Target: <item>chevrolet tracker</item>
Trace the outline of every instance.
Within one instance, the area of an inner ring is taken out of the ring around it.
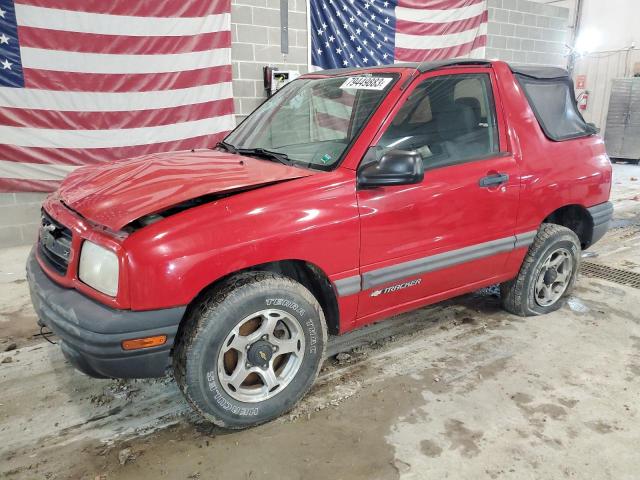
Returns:
[[[605,235],[613,210],[610,202],[611,166],[602,141],[576,108],[572,83],[564,70],[553,68],[520,68],[501,62],[464,60],[316,72],[302,76],[278,91],[213,149],[161,154],[75,170],[43,204],[40,237],[26,265],[32,299],[41,323],[58,335],[63,353],[76,368],[94,377],[135,378],[162,376],[171,371],[191,406],[207,420],[227,428],[243,428],[271,420],[292,408],[311,387],[321,366],[329,334],[339,334],[405,311],[499,283],[503,308],[522,317],[556,311],[575,283],[582,252]]]

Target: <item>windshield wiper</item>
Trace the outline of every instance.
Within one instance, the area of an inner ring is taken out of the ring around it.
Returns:
[[[238,153],[238,149],[234,146],[224,141],[221,141],[217,143],[215,147],[217,148],[221,148],[233,154],[234,154]]]
[[[235,150],[239,153],[245,155],[252,155],[259,156],[263,158],[276,161],[285,165],[293,165],[293,163],[286,154],[269,150],[262,148],[240,148]]]

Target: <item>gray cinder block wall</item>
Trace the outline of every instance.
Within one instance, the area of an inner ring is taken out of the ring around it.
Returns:
[[[42,193],[0,193],[0,247],[8,247],[32,243],[36,239],[36,234],[39,224],[40,212],[40,208],[46,194]]]
[[[280,24],[280,0],[232,0],[232,49],[233,85],[237,122],[241,121],[266,99],[263,80],[263,67],[268,65],[287,70],[294,70],[303,73],[307,72],[308,55],[307,50],[308,39],[307,20],[307,0],[288,0],[289,53],[285,56],[281,53],[280,42],[281,35]]]
[[[569,9],[562,7],[525,0],[488,0],[489,11],[487,57],[520,64],[547,65],[567,67],[567,51],[566,44],[569,40],[571,19]]]

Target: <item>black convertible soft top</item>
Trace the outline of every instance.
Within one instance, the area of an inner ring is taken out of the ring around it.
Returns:
[[[515,74],[522,75],[528,77],[542,80],[546,80],[564,78],[568,78],[569,74],[567,70],[559,67],[513,65],[509,64],[511,71]]]
[[[529,103],[545,135],[552,141],[563,141],[588,136],[597,133],[596,128],[585,121],[577,105],[573,82],[565,69],[555,67],[517,66],[509,65],[517,81],[522,87]]]

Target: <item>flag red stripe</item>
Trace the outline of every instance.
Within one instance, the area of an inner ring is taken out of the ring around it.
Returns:
[[[325,113],[321,112],[317,112],[316,117],[319,126],[333,130],[340,131],[346,131],[349,125],[349,120],[345,119]]]
[[[397,60],[415,62],[436,60],[460,57],[468,54],[474,49],[486,46],[487,40],[487,35],[482,35],[470,42],[452,47],[425,50],[419,49],[396,48],[395,53]]]
[[[11,145],[0,144],[0,160],[30,163],[69,165],[87,165],[101,163],[107,161],[121,160],[154,153],[212,147],[218,141],[225,137],[228,132],[220,132],[220,133],[173,141],[125,147],[100,148],[88,149],[58,148],[26,147]]]
[[[24,68],[25,87],[37,89],[63,91],[94,92],[140,92],[179,89],[231,81],[232,75],[231,64],[201,69],[147,74],[102,74],[56,71]]]
[[[191,1],[177,0],[143,0],[121,1],[97,0],[18,0],[14,3],[19,4],[58,9],[104,14],[149,17],[200,17],[212,14],[228,13],[230,9],[230,0]]]
[[[232,98],[208,102],[160,109],[128,111],[93,112],[59,111],[34,109],[0,108],[0,124],[6,126],[50,129],[79,130],[97,130],[124,129],[165,125],[225,115],[234,114],[234,106]]]
[[[13,192],[51,192],[56,190],[61,181],[47,180],[28,180],[16,179],[0,178],[0,193]]]
[[[347,106],[352,107],[355,101],[355,94],[351,93],[347,91],[343,91],[342,95],[341,96],[334,99],[332,98],[330,101],[338,103]],[[328,101],[330,100],[326,100],[324,101]]]
[[[402,20],[398,20],[396,25],[397,33],[413,35],[441,35],[458,33],[477,28],[483,23],[488,22],[488,11],[484,11],[481,15],[462,20],[443,23],[425,23]]]
[[[183,100],[201,103],[152,109],[165,94],[170,101],[176,95],[182,96],[180,89],[230,83],[232,79],[231,64],[195,69],[202,54],[198,53],[191,62],[179,71],[142,74],[112,74],[69,72],[64,60],[45,67],[56,69],[23,68],[25,88],[20,95],[28,97],[30,89],[60,92],[78,92],[70,106],[64,107],[75,111],[56,110],[56,105],[34,103],[41,97],[35,96],[26,104],[36,108],[0,108],[0,125],[13,129],[14,134],[24,133],[24,128],[32,128],[34,133],[51,129],[68,131],[83,130],[100,131],[104,134],[125,135],[128,129],[145,128],[165,130],[175,124],[194,121],[220,128],[219,117],[232,115],[234,111],[234,98],[221,99],[219,94],[212,93],[212,97],[204,98],[200,90]],[[34,59],[42,58],[47,50],[77,54],[122,55],[145,55],[150,56],[179,55],[231,47],[231,31],[209,32],[203,29],[212,23],[206,16],[225,14],[219,20],[227,19],[231,9],[231,0],[139,0],[135,1],[115,0],[14,0],[26,17],[30,10],[20,6],[29,6],[52,10],[59,14],[82,12],[94,15],[77,15],[87,32],[60,31],[52,28],[18,27],[18,35],[25,59],[28,53]],[[211,147],[229,132],[221,132],[173,141],[163,141],[144,138],[150,144],[110,148],[47,148],[0,144],[0,161],[18,162],[11,174],[27,177],[39,175],[37,168],[19,167],[20,163],[68,166],[81,166],[125,159],[153,153]],[[105,35],[93,33],[92,25],[108,20],[117,22],[120,16],[139,18],[183,18],[195,31],[188,30],[189,35],[167,37],[151,31],[151,35]],[[83,92],[91,92],[86,96],[87,102],[104,93],[159,92],[143,110],[97,112],[85,103]],[[0,191],[52,191],[60,182],[45,180],[0,178]],[[7,104],[17,104],[9,95]],[[46,16],[46,9],[34,13]],[[117,63],[118,57],[104,57]],[[61,101],[68,102],[69,98],[62,96]],[[194,131],[186,135],[202,133]],[[202,33],[197,32],[202,24]]]
[[[109,35],[65,31],[19,26],[18,31],[21,46],[62,51],[110,54],[176,54],[210,50],[216,48],[228,48],[231,44],[231,36],[230,31],[224,31],[174,37]]]
[[[441,10],[456,9],[466,7],[480,3],[486,0],[398,0],[398,7],[426,10]]]

